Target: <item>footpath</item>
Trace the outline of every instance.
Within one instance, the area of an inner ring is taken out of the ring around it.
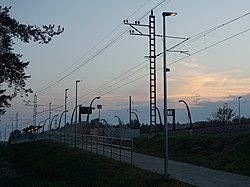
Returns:
[[[235,174],[218,170],[209,169],[204,167],[197,166],[185,163],[169,160],[169,171],[170,177],[187,183],[201,187],[250,187],[250,177]],[[145,154],[134,153],[134,158],[133,162],[135,166],[143,169],[162,174],[164,173],[164,159],[152,156],[144,155]]]
[[[203,187],[250,187],[250,177],[231,173],[218,170],[211,169],[190,164],[169,160],[169,164],[168,172],[170,177],[196,186]],[[140,168],[161,174],[164,174],[164,159],[162,158],[136,153],[134,152],[132,156],[133,164],[136,167]],[[87,148],[86,144],[79,145],[76,147],[92,152],[109,157],[116,160],[121,160],[122,162],[131,163],[131,158],[121,157],[121,155],[128,155],[132,153],[127,151],[115,148],[111,149],[114,152],[120,153],[118,154],[112,154],[112,151],[105,152],[101,150],[107,146],[101,146],[100,152],[97,148],[96,145],[91,143],[91,149]],[[66,142],[69,144],[73,142]]]

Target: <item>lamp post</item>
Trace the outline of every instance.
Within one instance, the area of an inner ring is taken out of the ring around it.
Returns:
[[[165,141],[164,162],[164,173],[165,177],[168,177],[168,134],[167,117],[167,81],[166,72],[169,71],[170,71],[167,67],[166,49],[166,33],[165,18],[168,16],[173,16],[177,15],[177,13],[171,12],[164,12],[162,13],[163,21],[163,66],[164,86],[164,122],[165,130],[164,137]]]
[[[159,117],[160,125],[162,126],[163,125],[162,122],[160,111],[158,107],[155,107],[157,111]]]
[[[54,118],[58,116],[58,114],[54,115],[49,125],[49,132],[51,129],[52,123],[54,119]]]
[[[38,126],[38,130],[39,130],[39,128],[43,127],[39,125],[44,122],[43,120],[39,122]],[[36,132],[38,133],[38,131]]]
[[[67,98],[68,100],[67,91],[70,89],[65,89],[65,111],[64,109],[65,115],[65,124],[63,125],[66,125],[67,119]]]
[[[49,125],[51,121],[51,107],[52,103],[49,103]]]
[[[117,118],[120,126],[122,126],[122,123],[120,117],[116,115],[117,116],[113,116]]]
[[[100,116],[101,118],[100,110],[102,109],[102,105],[97,105],[97,109],[99,110],[99,117],[98,115],[99,120],[98,129],[100,125]]]
[[[190,124],[190,128],[192,128],[192,122],[190,110],[188,105],[184,100],[180,100],[179,102],[183,102],[185,105],[188,113],[189,123]]]
[[[102,98],[100,96],[98,97],[93,98],[88,109],[87,120],[86,119],[88,125],[89,122],[89,115],[92,105],[94,101],[94,100]]]
[[[138,113],[132,112],[130,113],[133,113],[135,115],[139,126],[140,126],[139,118],[137,114]]]
[[[238,102],[239,116],[239,125],[241,123],[241,119],[240,110],[240,99],[243,97],[239,96],[238,98]]]
[[[76,102],[75,106],[77,109],[77,84],[82,81],[78,80],[76,80]],[[75,118],[75,123],[77,123],[77,111],[76,109]]]
[[[79,105],[77,105],[74,109],[72,113],[71,119],[71,123],[72,125],[73,121],[74,112],[77,111],[77,107],[83,106],[81,104]],[[74,146],[76,147],[76,122],[74,125],[74,144],[75,142]]]
[[[51,138],[50,134],[52,123],[54,118],[58,116],[59,115],[55,115],[55,117],[54,115],[49,125],[49,142]]]
[[[42,132],[44,132],[44,129],[46,122],[51,118],[47,118],[44,122]]]
[[[66,111],[63,111],[61,115],[59,120],[59,124],[57,129],[60,129],[61,120],[64,113],[67,114],[65,113],[69,111],[68,110],[64,110]]]
[[[40,124],[45,121],[43,121],[43,120],[39,122],[38,126],[40,127]]]

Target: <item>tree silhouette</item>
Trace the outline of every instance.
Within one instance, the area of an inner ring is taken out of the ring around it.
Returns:
[[[224,124],[229,122],[233,122],[232,121],[235,115],[235,112],[233,111],[234,110],[228,107],[225,107],[225,105],[221,108],[220,108],[215,112],[211,114],[212,118],[210,119],[209,117],[209,122],[218,123]]]
[[[22,54],[17,54],[13,52],[13,47],[14,43],[13,39],[18,39],[25,43],[29,43],[31,41],[37,42],[40,44],[46,44],[50,42],[53,36],[58,35],[62,33],[64,29],[59,26],[55,29],[55,25],[43,25],[42,28],[34,25],[28,25],[22,24],[10,17],[9,12],[11,7],[0,7],[0,73],[0,115],[5,114],[5,108],[10,106],[10,102],[19,92],[22,96],[32,92],[31,88],[26,88],[26,80],[31,77],[25,74],[24,70],[28,67],[29,62],[25,62],[21,61]]]

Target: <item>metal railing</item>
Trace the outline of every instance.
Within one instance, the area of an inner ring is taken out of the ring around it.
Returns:
[[[129,160],[130,163],[133,164],[133,139],[128,139],[111,137],[101,136],[91,135],[77,134],[76,137],[76,146],[75,143],[75,134],[66,132],[66,133],[59,132],[55,131],[51,131],[50,133],[46,133],[45,132],[44,137],[46,140],[53,141],[74,147],[75,147],[99,154],[121,161],[125,159]]]

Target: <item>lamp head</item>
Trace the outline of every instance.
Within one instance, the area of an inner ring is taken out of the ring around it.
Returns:
[[[100,99],[102,97],[98,96],[100,97],[96,97],[96,99]]]
[[[176,16],[178,14],[175,12],[163,12],[162,15],[163,17],[168,16]]]

